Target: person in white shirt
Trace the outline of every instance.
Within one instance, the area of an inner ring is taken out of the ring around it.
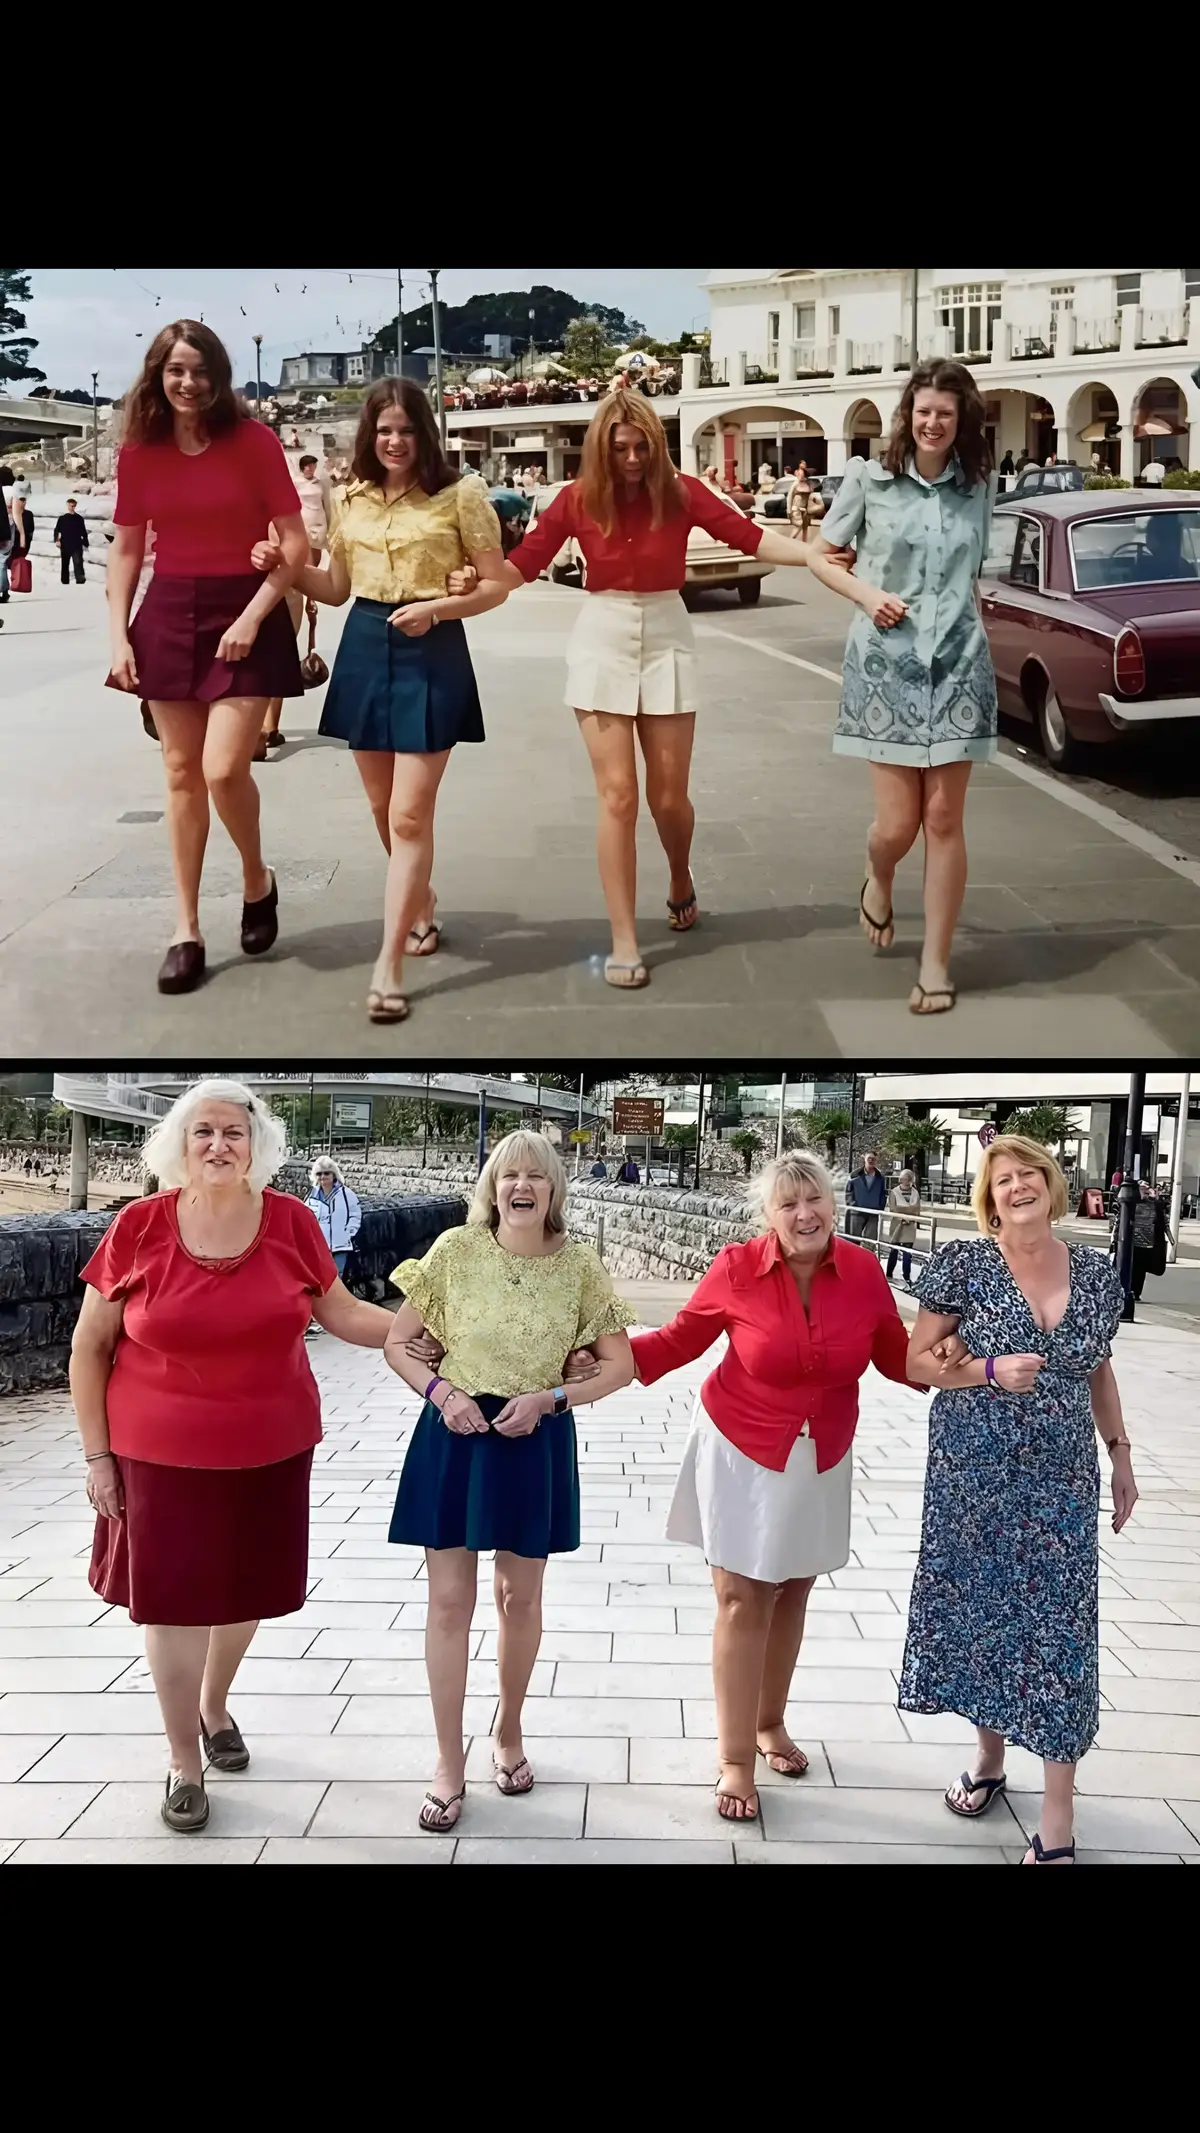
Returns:
[[[1144,484],[1157,487],[1161,485],[1165,477],[1166,470],[1163,462],[1151,457],[1145,465],[1142,471],[1142,479]]]
[[[316,455],[310,454],[301,455],[296,482],[303,519],[311,541],[311,562],[314,567],[319,565],[322,551],[327,547],[331,506],[330,482],[327,476],[319,473]]]

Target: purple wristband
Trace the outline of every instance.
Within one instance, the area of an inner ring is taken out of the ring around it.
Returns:
[[[424,1398],[427,1403],[431,1400],[434,1389],[440,1384],[444,1382],[440,1376],[435,1375],[430,1380],[425,1389]]]
[[[988,1383],[994,1385],[995,1381],[995,1359],[992,1357],[988,1357],[985,1363],[985,1378]]]

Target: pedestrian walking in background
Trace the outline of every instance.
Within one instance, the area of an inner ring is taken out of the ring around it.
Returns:
[[[1139,1185],[1139,1199],[1133,1211],[1132,1291],[1137,1301],[1142,1299],[1145,1280],[1148,1273],[1160,1278],[1166,1271],[1168,1241],[1172,1241],[1162,1200],[1148,1181],[1142,1180]],[[1119,1209],[1114,1212],[1114,1240],[1119,1216]]]
[[[83,552],[89,545],[86,523],[78,513],[77,500],[72,497],[67,499],[66,509],[56,522],[54,538],[60,553],[62,585],[68,584],[70,571],[74,571],[75,581],[80,584],[85,582]]]
[[[301,1609],[308,1587],[309,1490],[313,1450],[321,1439],[320,1397],[305,1354],[304,1332],[312,1313],[329,1332],[355,1346],[382,1349],[392,1313],[349,1296],[310,1210],[268,1183],[287,1154],[284,1124],[249,1089],[234,1081],[209,1079],[186,1090],[144,1145],[142,1163],[165,1189],[126,1204],[81,1272],[86,1290],[72,1345],[70,1379],[97,1526],[88,1580],[99,1597],[146,1627],[146,1650],[169,1747],[169,1770],[160,1814],[173,1832],[198,1832],[210,1819],[203,1767],[243,1771],[251,1755],[227,1703],[233,1681],[261,1620]]]
[[[381,944],[367,997],[368,1018],[377,1023],[399,1023],[410,1013],[403,985],[403,957],[435,954],[441,934],[432,882],[434,815],[440,785],[455,746],[485,740],[482,712],[462,619],[501,602],[503,557],[499,523],[480,477],[460,478],[445,457],[429,399],[412,380],[392,378],[375,385],[364,403],[355,442],[352,483],[337,501],[326,568],[301,571],[298,588],[317,603],[339,606],[354,596],[326,693],[319,732],[349,743],[388,859]],[[473,572],[469,594],[452,597],[447,581],[469,558]],[[277,568],[280,551],[267,542],[254,551],[256,568]]]
[[[638,945],[636,917],[636,826],[639,798],[636,744],[645,761],[647,801],[669,866],[668,919],[672,931],[688,931],[697,923],[699,908],[690,857],[695,818],[688,787],[698,698],[694,636],[682,599],[689,531],[696,525],[742,552],[785,567],[804,566],[809,552],[804,543],[740,518],[699,478],[679,474],[671,463],[663,425],[643,394],[619,386],[601,402],[584,438],[580,478],[561,489],[502,568],[502,585],[512,591],[535,580],[569,538],[577,541],[587,565],[585,596],[568,646],[565,702],[573,709],[590,758],[598,797],[597,860],[612,933],[612,949],[603,966],[606,982],[622,989],[643,989],[651,979]]]
[[[250,956],[268,951],[279,933],[276,875],[262,857],[258,792],[250,768],[269,699],[303,694],[295,641],[283,597],[309,551],[299,502],[279,441],[266,425],[241,415],[234,395],[228,354],[211,328],[181,319],[157,334],[124,407],[108,596],[112,658],[109,685],[145,699],[163,748],[168,820],[177,898],[177,924],[158,975],[160,992],[191,992],[203,981],[206,957],[198,904],[212,800],[240,855],[243,877],[241,947]],[[267,580],[253,572],[249,555],[273,519],[280,533],[280,568]],[[156,533],[153,575],[137,613],[130,622],[150,520]]]
[[[914,1014],[945,1013],[956,1004],[949,960],[968,875],[963,816],[972,764],[990,760],[997,751],[997,697],[991,657],[975,601],[975,584],[985,556],[996,489],[984,427],[984,407],[971,374],[959,363],[938,361],[917,366],[904,388],[882,460],[853,458],[813,547],[813,574],[859,608],[850,625],[843,667],[843,690],[833,748],[868,762],[875,800],[860,907],[861,925],[874,946],[886,949],[894,939],[893,882],[897,865],[923,834],[925,934],[917,980],[907,1004]],[[858,540],[857,573],[831,567],[825,550]]]
[[[977,1727],[977,1755],[945,1794],[947,1808],[964,1818],[986,1813],[1005,1786],[1004,1745],[1011,1741],[1044,1759],[1044,1793],[1040,1823],[1023,1863],[1074,1863],[1073,1810],[1076,1765],[1095,1739],[1099,1720],[1097,1432],[1112,1460],[1112,1529],[1119,1534],[1138,1500],[1111,1354],[1124,1303],[1120,1282],[1104,1253],[1057,1239],[1053,1227],[1068,1211],[1067,1181],[1045,1148],[1021,1136],[1001,1135],[985,1152],[971,1192],[981,1237],[954,1239],[932,1256],[916,1283],[921,1307],[909,1346],[910,1375],[934,1388],[920,1549],[912,1592],[899,1702],[901,1710],[957,1715]],[[971,1360],[948,1367],[930,1349],[953,1330],[965,1342]]]
[[[847,1211],[846,1223],[848,1236],[878,1241],[879,1236],[879,1214],[888,1206],[888,1186],[883,1174],[878,1170],[875,1153],[867,1151],[855,1172],[847,1180],[845,1195]]]
[[[902,1256],[902,1270],[905,1283],[911,1286],[912,1276],[911,1251],[917,1240],[917,1215],[922,1205],[913,1170],[903,1169],[889,1191],[887,1204],[889,1216],[888,1231],[889,1253],[886,1270],[889,1283],[893,1276],[898,1256]]]
[[[797,538],[807,541],[811,502],[813,494],[813,487],[808,475],[806,463],[801,461],[789,492],[787,503],[787,516]]]
[[[419,1815],[422,1829],[443,1834],[457,1826],[465,1793],[463,1710],[480,1550],[495,1550],[494,1590],[498,1619],[499,1700],[492,1741],[494,1783],[504,1796],[525,1794],[535,1781],[523,1744],[522,1708],[541,1639],[541,1593],[547,1557],[576,1550],[580,1537],[578,1465],[574,1419],[562,1378],[568,1352],[592,1344],[600,1365],[577,1390],[577,1405],[598,1401],[632,1381],[633,1364],[626,1327],[635,1321],[594,1250],[566,1235],[567,1171],[552,1144],[540,1133],[517,1131],[500,1142],[482,1171],[466,1225],[443,1232],[421,1261],[405,1261],[390,1277],[405,1297],[384,1350],[388,1363],[425,1401],[406,1454],[388,1540],[424,1548],[429,1577],[426,1660],[438,1747],[437,1768]]]
[[[14,479],[11,468],[0,466],[0,604],[7,603],[10,597],[8,565],[15,538],[15,526],[10,510],[10,503]]]
[[[362,1220],[362,1212],[359,1198],[346,1183],[339,1165],[328,1155],[315,1160],[310,1172],[311,1189],[306,1204],[313,1212],[336,1265],[339,1278],[343,1276]]]
[[[666,1527],[668,1538],[700,1548],[711,1571],[717,1606],[712,1657],[720,1768],[716,1791],[718,1813],[726,1820],[754,1820],[758,1813],[756,1757],[785,1779],[803,1777],[809,1758],[787,1729],[787,1709],[815,1578],[841,1568],[849,1559],[853,1454],[860,1381],[870,1364],[895,1383],[909,1383],[906,1330],[875,1257],[835,1236],[833,1182],[815,1155],[797,1150],[769,1162],[749,1191],[762,1234],[722,1248],[689,1301],[662,1330],[635,1336],[632,1344],[638,1382],[648,1385],[701,1355],[724,1335],[729,1345],[698,1396]],[[568,1383],[586,1364],[575,1355],[568,1362]]]

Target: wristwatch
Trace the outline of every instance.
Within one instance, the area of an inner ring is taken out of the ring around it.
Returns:
[[[559,1416],[567,1412],[570,1404],[569,1396],[562,1386],[554,1389],[554,1403],[552,1412],[555,1416]]]

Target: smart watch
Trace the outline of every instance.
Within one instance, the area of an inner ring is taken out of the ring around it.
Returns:
[[[569,1395],[562,1386],[554,1389],[554,1405],[552,1411],[555,1416],[559,1416],[567,1412],[569,1408]]]

